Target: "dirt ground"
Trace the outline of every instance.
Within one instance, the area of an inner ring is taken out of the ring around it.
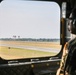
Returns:
[[[15,59],[26,58],[39,57],[43,57],[56,55],[56,53],[50,52],[37,51],[33,50],[24,49],[16,48],[6,47],[0,46],[0,56],[4,59]],[[7,44],[16,45],[20,45],[24,46],[22,45],[27,46],[32,46],[41,47],[52,48],[56,48],[60,50],[61,46],[57,43],[52,42],[54,43],[50,42],[30,42],[24,41],[26,42],[22,41],[0,41],[0,44]]]

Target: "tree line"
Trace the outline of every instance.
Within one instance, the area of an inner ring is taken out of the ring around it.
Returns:
[[[10,38],[1,38],[0,40],[9,41],[34,41],[47,42],[59,42],[61,40],[56,38],[52,39],[42,38],[37,39],[35,38],[20,38],[16,39]]]

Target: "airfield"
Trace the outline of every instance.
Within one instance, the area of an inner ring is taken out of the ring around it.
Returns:
[[[27,58],[43,57],[56,55],[60,50],[61,48],[62,47],[58,44],[60,43],[54,42],[42,42],[28,41],[0,41],[0,57],[2,57],[4,59],[14,59]]]

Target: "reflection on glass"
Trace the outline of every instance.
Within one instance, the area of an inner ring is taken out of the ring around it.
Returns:
[[[13,0],[15,1],[9,0],[11,1],[8,0],[4,1],[3,1],[0,6],[0,13],[1,11],[0,16],[0,54],[2,58],[7,59],[15,59],[24,58],[41,57],[52,56],[57,54],[60,50],[61,47],[59,41],[60,43],[60,9],[58,5],[59,4],[57,4],[53,2],[49,2],[33,1],[23,1]]]

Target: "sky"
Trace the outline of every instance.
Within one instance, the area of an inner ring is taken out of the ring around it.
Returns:
[[[20,36],[22,38],[60,38],[60,9],[57,3],[52,2],[48,2],[34,1],[14,0],[4,0],[0,5],[0,38],[13,38],[14,35],[18,36],[16,37]]]

